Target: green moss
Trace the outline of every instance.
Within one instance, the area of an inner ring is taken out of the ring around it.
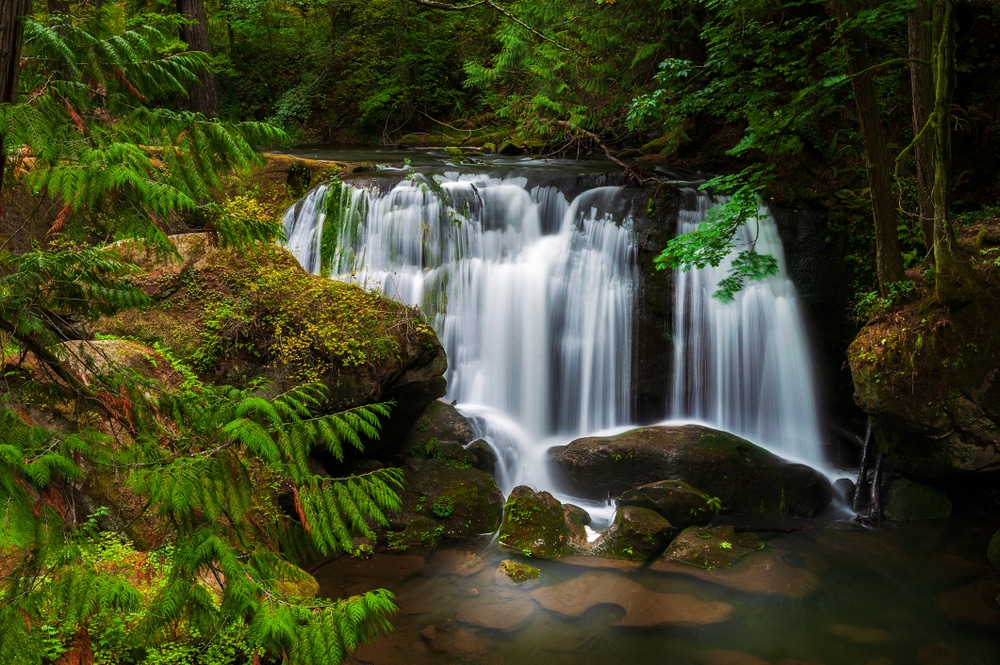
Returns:
[[[537,568],[522,563],[507,559],[500,563],[498,571],[510,578],[516,584],[522,584],[532,580],[540,578],[542,572]]]

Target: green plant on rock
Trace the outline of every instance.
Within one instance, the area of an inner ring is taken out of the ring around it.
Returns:
[[[432,503],[432,512],[438,517],[443,519],[451,516],[455,510],[455,505],[453,500],[447,496],[441,496]]]

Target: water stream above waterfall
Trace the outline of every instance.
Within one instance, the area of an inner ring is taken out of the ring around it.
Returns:
[[[373,289],[420,308],[437,331],[448,355],[448,396],[501,455],[500,484],[506,493],[519,483],[550,489],[543,457],[549,447],[600,431],[623,430],[636,423],[632,373],[637,353],[632,344],[637,292],[642,288],[668,288],[666,275],[649,276],[643,284],[636,260],[635,223],[646,212],[648,193],[597,172],[568,177],[544,163],[502,167],[409,169],[405,177],[366,177],[341,185],[319,187],[285,215],[287,246],[307,269]],[[658,417],[700,422],[744,436],[782,455],[821,466],[820,437],[809,354],[794,288],[785,273],[751,286],[730,306],[710,298],[726,267],[677,275],[673,375],[661,379],[671,385],[672,401],[663,400]],[[679,182],[680,219],[659,222],[688,231],[702,221],[715,199]],[[775,226],[763,209],[755,232],[760,246],[783,260]],[[655,352],[671,354],[666,339]]]

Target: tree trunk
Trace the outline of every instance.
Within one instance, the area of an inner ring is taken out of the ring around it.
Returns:
[[[911,87],[912,120],[914,136],[918,135],[928,122],[934,105],[934,87],[931,63],[932,55],[932,14],[930,0],[917,0],[915,9],[908,17],[908,54],[911,61],[909,66]],[[926,252],[930,254],[933,248],[934,211],[932,196],[934,173],[934,150],[930,133],[925,135],[914,145],[920,224]]]
[[[19,71],[21,46],[23,41],[24,19],[31,10],[31,0],[3,0],[0,4],[0,103],[12,104],[16,102]],[[0,194],[2,194],[7,159],[6,154],[5,135],[0,126]],[[0,208],[0,219],[4,213]]]
[[[949,185],[951,150],[951,115],[950,110],[955,82],[955,31],[954,0],[936,0],[934,7],[934,34],[937,40],[933,59],[935,84],[934,97],[934,177],[932,193],[934,213],[934,229],[935,287],[937,299],[944,304],[959,302],[967,296],[969,265],[959,252],[955,234],[949,215]]]
[[[180,37],[187,45],[189,51],[203,51],[212,54],[208,33],[207,19],[204,8],[203,0],[177,0],[176,5],[178,12],[191,22],[182,27]],[[195,84],[191,92],[191,103],[193,109],[209,117],[216,117],[218,113],[218,101],[215,77],[211,70],[199,73],[199,84]]]
[[[905,276],[898,236],[896,207],[892,192],[891,177],[893,170],[880,117],[874,82],[868,69],[869,63],[862,33],[846,24],[856,15],[854,0],[837,0],[833,3],[839,24],[844,28],[843,36],[846,44],[848,67],[857,109],[869,186],[876,240],[876,269],[880,292],[887,296],[888,283],[905,280]]]
[[[59,15],[68,16],[70,13],[70,9],[69,0],[47,0],[47,10],[50,15]]]

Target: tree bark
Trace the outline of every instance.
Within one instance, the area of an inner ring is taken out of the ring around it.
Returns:
[[[932,56],[932,14],[930,0],[917,0],[915,9],[908,17],[908,54],[911,61],[909,66],[911,90],[912,121],[914,136],[918,135],[929,120],[934,104],[934,88],[931,62]],[[926,252],[931,254],[933,247],[934,210],[932,196],[934,173],[934,151],[931,136],[926,133],[914,147],[920,225]]]
[[[61,15],[68,16],[70,13],[70,9],[69,0],[47,0],[47,10],[50,15]]]
[[[211,55],[212,51],[208,33],[207,20],[203,0],[176,0],[177,11],[191,22],[182,27],[180,37],[188,46],[188,51],[203,51]],[[193,109],[209,117],[216,117],[218,113],[218,98],[215,77],[211,70],[199,73],[199,83],[194,85],[191,91],[191,104]]]
[[[932,193],[934,213],[934,226],[935,292],[940,303],[951,304],[965,300],[970,267],[959,251],[954,229],[949,216],[949,183],[951,156],[951,105],[955,82],[955,31],[954,0],[936,0],[934,6],[934,33],[936,40],[933,59],[934,71],[934,177]]]
[[[21,47],[23,39],[24,20],[31,10],[31,0],[3,0],[0,4],[0,104],[12,104],[16,102],[19,76]],[[0,126],[0,193],[2,195],[7,157],[6,152],[5,135]],[[4,213],[0,208],[0,218]]]
[[[863,34],[858,29],[850,27],[848,23],[856,14],[855,0],[836,0],[833,4],[840,26],[844,28],[843,35],[847,51],[848,69],[857,108],[869,186],[876,240],[876,271],[881,295],[888,295],[888,283],[905,280],[905,274],[898,236],[896,207],[892,192],[891,175],[893,171],[880,116],[874,82],[868,69],[869,65]]]

